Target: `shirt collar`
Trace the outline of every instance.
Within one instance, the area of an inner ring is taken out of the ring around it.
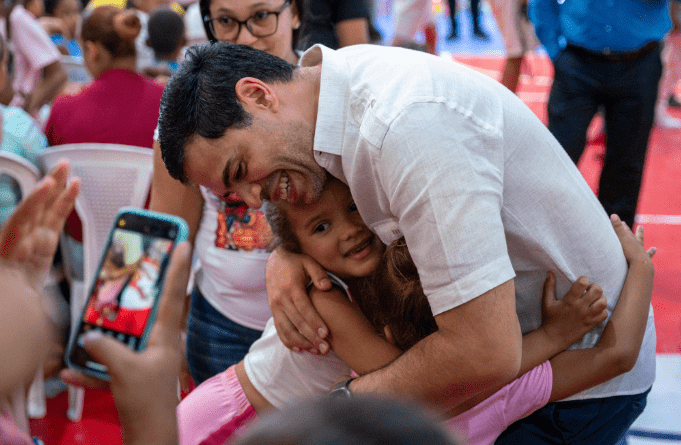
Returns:
[[[314,141],[314,151],[337,155],[341,154],[347,114],[347,105],[349,98],[349,68],[346,60],[335,51],[317,43],[303,54],[300,65],[304,67],[315,66],[321,64],[322,68]]]

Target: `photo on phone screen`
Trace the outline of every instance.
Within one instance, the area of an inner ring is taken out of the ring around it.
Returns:
[[[181,241],[178,236],[183,232],[176,222],[152,218],[138,213],[120,213],[112,230],[108,244],[105,249],[101,263],[85,305],[82,318],[68,354],[70,364],[88,371],[94,371],[99,376],[107,371],[105,366],[96,362],[83,348],[83,337],[88,331],[96,330],[113,337],[135,350],[142,349],[146,340],[149,322],[153,315],[161,289],[163,275],[167,267],[172,250],[176,242]]]

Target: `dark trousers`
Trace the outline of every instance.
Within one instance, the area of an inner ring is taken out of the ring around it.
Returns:
[[[262,332],[242,326],[227,318],[214,308],[203,296],[197,287],[194,287],[191,297],[191,303],[187,326],[187,354],[189,371],[196,385],[225,370],[243,359],[253,342],[260,338]]]
[[[470,11],[472,16],[472,20],[474,29],[479,29],[479,20],[480,4],[480,0],[470,0]],[[457,28],[456,15],[456,0],[448,0],[449,6],[451,22],[453,30]]]
[[[548,103],[548,128],[576,164],[585,149],[587,128],[599,108],[604,110],[606,137],[606,152],[599,187],[598,197],[608,215],[616,213],[631,227],[635,216],[650,131],[653,125],[658,85],[662,71],[660,47],[639,58],[625,61],[609,61],[580,49],[574,49],[568,46],[554,62],[555,76]]]
[[[650,389],[641,394],[575,401],[551,403],[540,409],[529,416],[510,425],[496,440],[495,445],[549,444],[554,445],[616,445],[623,438],[631,425],[644,410]]]

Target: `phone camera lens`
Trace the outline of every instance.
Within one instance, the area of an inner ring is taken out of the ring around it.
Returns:
[[[145,225],[144,228],[145,233],[149,233],[150,231],[151,230],[149,225]]]

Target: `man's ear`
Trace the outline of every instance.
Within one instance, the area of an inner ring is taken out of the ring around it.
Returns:
[[[277,95],[270,85],[258,79],[250,77],[246,77],[241,79],[236,83],[235,90],[238,99],[246,111],[250,113],[258,109],[262,110],[267,109],[274,112],[278,112],[279,108],[279,101]]]

